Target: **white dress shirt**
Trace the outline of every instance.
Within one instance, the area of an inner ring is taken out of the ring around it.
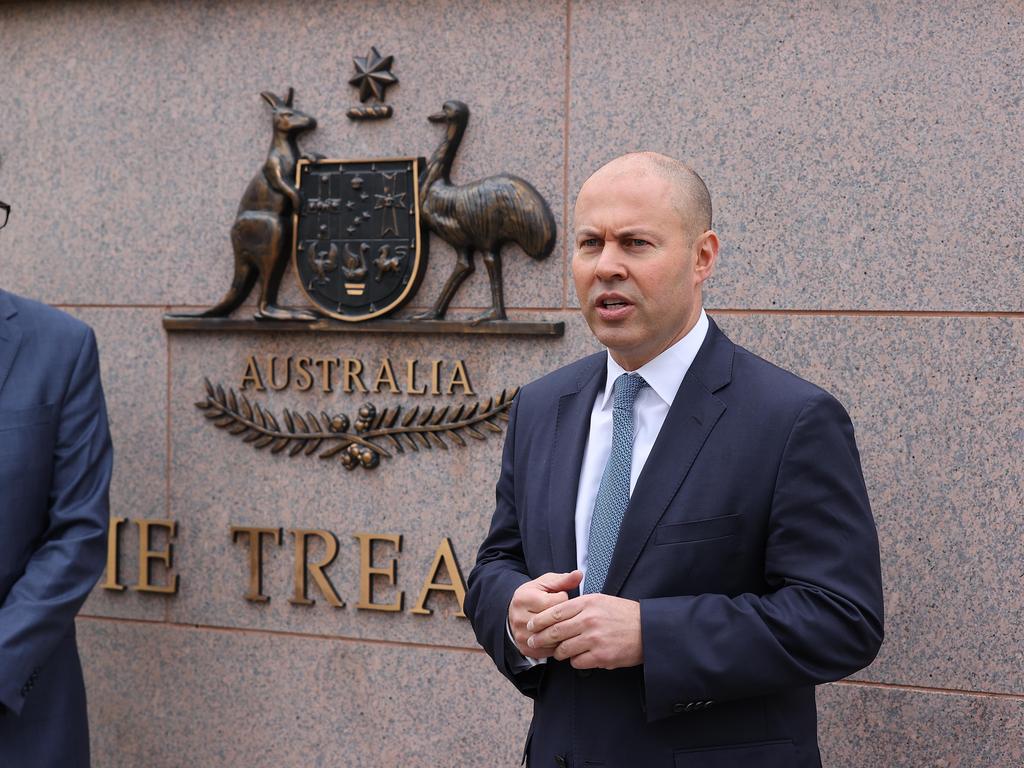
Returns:
[[[710,324],[703,308],[696,324],[685,336],[658,356],[636,370],[649,385],[638,393],[635,404],[634,435],[630,483],[631,494],[649,456],[682,381],[705,339]],[[598,394],[592,409],[589,433],[581,467],[575,512],[575,527],[577,567],[586,574],[590,524],[601,480],[610,454],[612,441],[613,385],[617,378],[626,371],[608,353],[607,358],[607,374],[604,390]]]
[[[634,437],[630,483],[631,494],[650,454],[681,384],[706,337],[710,325],[703,307],[697,322],[683,338],[637,370],[649,386],[640,391],[635,402]],[[625,371],[608,353],[606,358],[607,372],[605,387],[597,396],[591,412],[590,429],[581,467],[575,512],[575,527],[577,568],[586,574],[589,531],[601,479],[611,451],[612,439],[613,388],[615,380]],[[527,668],[547,660],[522,657],[521,668]],[[507,627],[508,637],[512,640],[511,628]]]

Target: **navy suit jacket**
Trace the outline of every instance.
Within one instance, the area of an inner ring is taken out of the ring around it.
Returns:
[[[507,609],[517,586],[546,572],[569,572],[576,567],[574,523],[577,489],[592,407],[606,377],[605,353],[583,359],[524,387],[512,405],[492,524],[469,579],[466,607],[478,640],[504,674],[536,703],[527,748],[529,766],[812,768],[819,765],[814,685],[846,676],[870,663],[883,640],[883,611],[878,546],[851,422],[843,407],[829,394],[733,344],[712,321],[704,343],[682,383],[630,499],[603,592],[639,601],[644,664],[619,670],[574,670],[568,662],[549,662],[524,672],[506,631]]]
[[[75,639],[74,617],[102,571],[105,559],[112,452],[94,334],[85,324],[55,309],[0,291],[0,766],[72,768],[90,765],[85,694]]]

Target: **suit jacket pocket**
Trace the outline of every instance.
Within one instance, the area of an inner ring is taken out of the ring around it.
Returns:
[[[735,768],[739,766],[748,766],[760,768],[792,768],[798,764],[798,756],[793,742],[788,740],[777,740],[761,742],[695,749],[678,750],[674,752],[675,768]]]
[[[7,430],[38,425],[47,424],[52,420],[55,409],[55,404],[45,404],[16,410],[0,410],[0,433]]]
[[[735,514],[698,520],[660,525],[655,529],[654,543],[658,545],[688,542],[695,542],[732,536],[738,532],[739,528],[740,516]]]

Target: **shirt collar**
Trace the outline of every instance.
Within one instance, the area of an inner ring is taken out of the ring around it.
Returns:
[[[703,308],[693,328],[681,339],[652,360],[640,367],[637,371],[664,403],[670,406],[689,368],[696,356],[706,336],[709,326],[708,318]],[[626,372],[608,353],[606,357],[607,369],[606,385],[603,392],[599,397],[601,410],[607,410],[610,406],[614,381],[622,374]]]

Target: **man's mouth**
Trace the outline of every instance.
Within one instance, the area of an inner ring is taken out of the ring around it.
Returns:
[[[599,295],[595,301],[595,307],[602,318],[609,320],[614,320],[625,316],[633,306],[631,302],[621,295],[611,294],[606,295]]]
[[[600,293],[595,299],[595,305],[600,308],[601,307],[613,308],[632,304],[627,298],[620,294],[612,292]]]

